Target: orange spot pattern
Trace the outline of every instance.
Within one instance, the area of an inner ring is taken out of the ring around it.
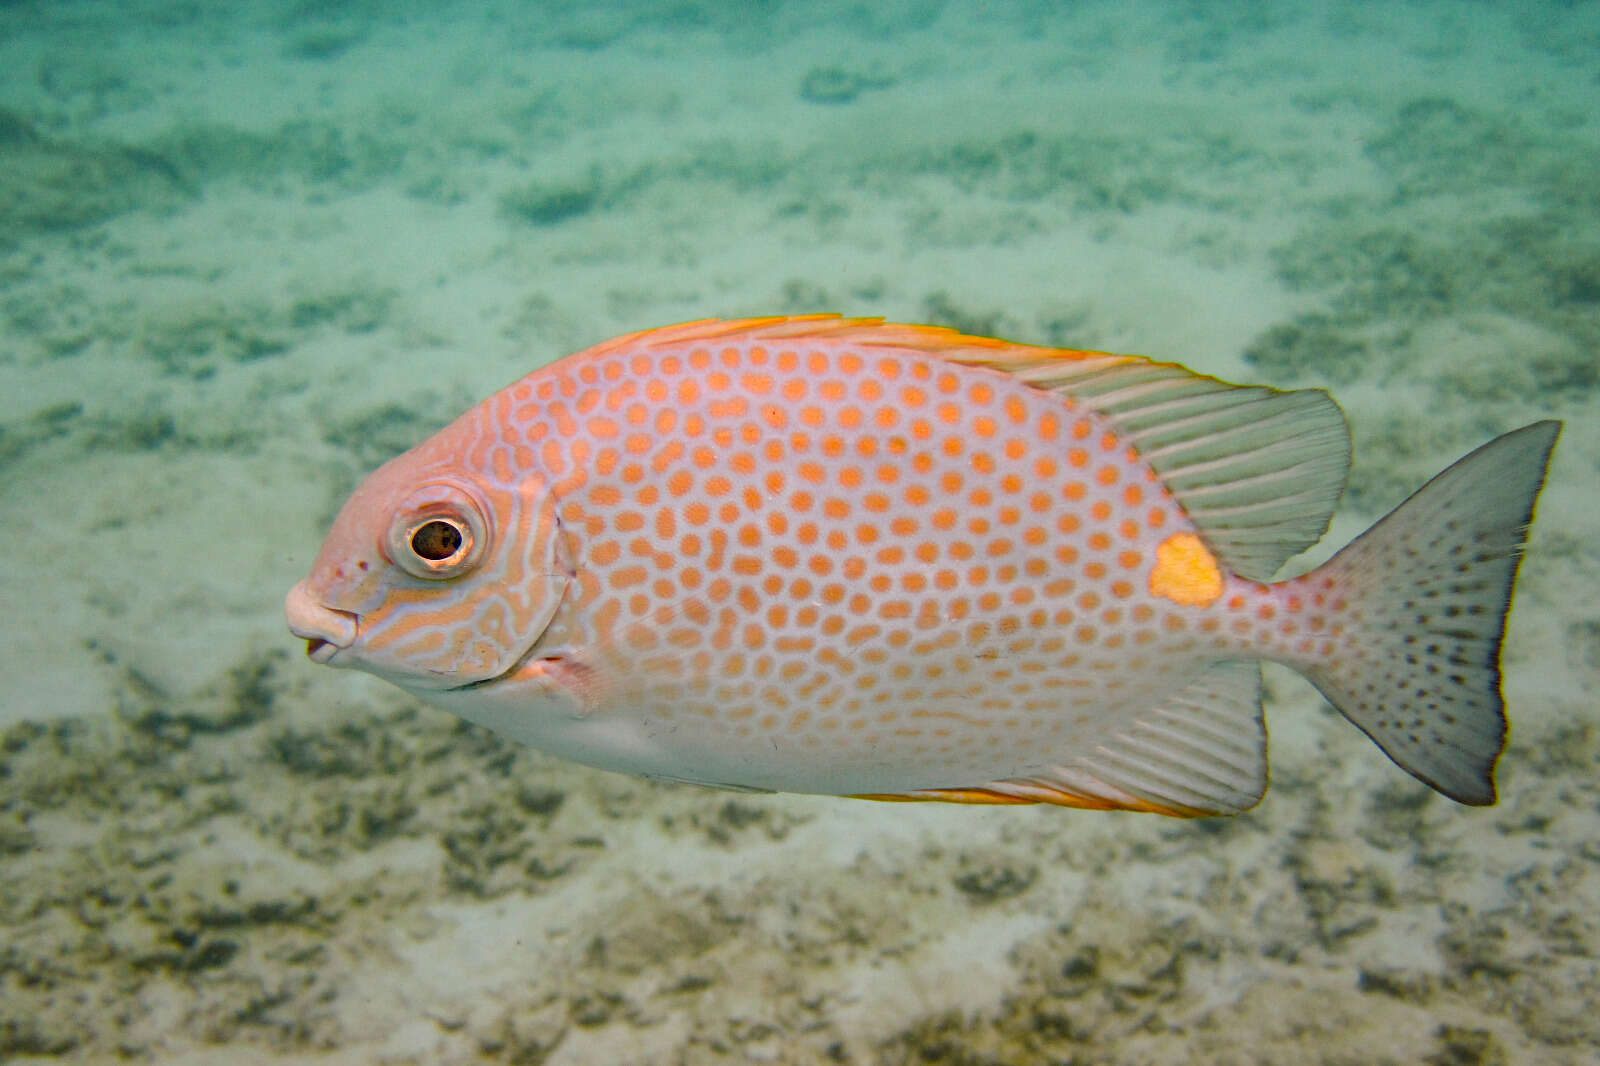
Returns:
[[[1199,669],[1195,649],[1239,645],[1229,624],[1205,628],[1209,616],[1242,617],[1280,641],[1307,633],[1304,613],[1244,588],[1244,608],[1187,606],[1149,591],[1158,546],[1193,530],[1182,510],[1111,425],[1089,409],[991,370],[953,364],[914,349],[814,341],[739,341],[603,349],[551,366],[533,392],[495,413],[520,425],[508,446],[535,457],[558,496],[561,522],[574,538],[583,595],[560,614],[544,643],[581,649],[608,673],[619,701],[675,723],[672,737],[712,736],[729,761],[793,759],[793,750],[814,750],[842,775],[853,765],[921,772],[924,787],[977,787],[986,766],[1047,766],[1049,754],[1097,742],[1125,710],[1146,710]]]

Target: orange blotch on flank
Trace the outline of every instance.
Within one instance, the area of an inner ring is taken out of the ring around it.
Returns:
[[[1179,533],[1168,537],[1157,546],[1157,561],[1149,576],[1150,592],[1184,606],[1209,606],[1220,597],[1223,585],[1221,572],[1215,558],[1199,537],[1191,533]]]

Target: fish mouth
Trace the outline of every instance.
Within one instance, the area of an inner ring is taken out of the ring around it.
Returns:
[[[329,664],[339,652],[349,647],[355,642],[358,630],[358,616],[353,613],[328,607],[319,602],[303,580],[291,590],[286,599],[285,614],[288,627],[292,635],[307,640],[306,655],[311,661],[320,664]]]
[[[319,637],[307,637],[306,657],[311,661],[320,664],[327,664],[341,650],[340,646]]]

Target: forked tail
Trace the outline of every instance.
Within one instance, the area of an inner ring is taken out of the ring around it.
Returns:
[[[1345,601],[1331,616],[1344,625],[1331,654],[1295,664],[1339,711],[1372,738],[1400,767],[1447,796],[1464,804],[1487,805],[1495,802],[1494,768],[1507,739],[1499,661],[1515,575],[1561,422],[1541,421],[1501,436],[1456,462],[1317,570],[1299,579],[1309,592]]]

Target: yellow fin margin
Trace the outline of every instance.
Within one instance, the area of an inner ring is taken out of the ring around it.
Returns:
[[[1171,817],[1192,818],[1212,816],[1223,812],[1179,806],[1171,806],[1133,798],[1123,801],[1053,788],[1047,789],[1035,786],[1029,796],[1010,795],[981,788],[928,789],[896,794],[856,794],[847,798],[885,802],[936,802],[990,805],[1031,805],[1041,803],[1087,810],[1112,811],[1116,810],[1158,814]]]
[[[604,342],[587,350],[587,354],[607,354],[617,351],[716,340],[775,341],[831,340],[870,346],[903,347],[947,357],[969,352],[970,358],[955,360],[1007,371],[1012,364],[1091,359],[1148,362],[1143,357],[1114,355],[1104,352],[1034,346],[1002,339],[965,334],[947,327],[889,322],[877,317],[844,317],[834,313],[798,316],[775,316],[738,319],[703,319],[627,334]]]

